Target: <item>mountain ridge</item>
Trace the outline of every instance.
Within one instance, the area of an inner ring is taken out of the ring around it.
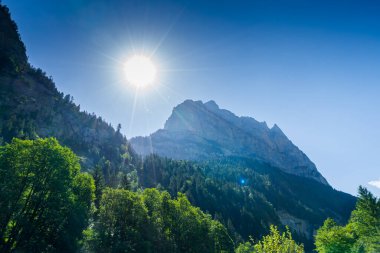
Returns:
[[[175,159],[194,160],[198,161],[218,158],[228,156],[238,156],[252,158],[262,161],[267,162],[273,166],[277,167],[288,173],[313,179],[324,184],[328,185],[327,181],[318,171],[314,163],[295,145],[286,136],[276,123],[271,129],[267,126],[266,122],[260,122],[251,117],[243,116],[240,117],[225,109],[220,109],[216,102],[212,100],[204,103],[201,100],[195,101],[188,99],[173,108],[172,113],[166,121],[163,129],[157,131],[146,137],[133,137],[130,141],[136,152],[144,156],[153,153],[163,156]]]

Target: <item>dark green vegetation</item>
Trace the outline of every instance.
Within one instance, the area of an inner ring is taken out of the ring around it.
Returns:
[[[221,223],[191,204],[184,194],[178,193],[174,200],[169,193],[152,188],[136,192],[120,188],[116,189],[105,187],[103,177],[95,170],[92,177],[87,173],[80,173],[80,167],[77,156],[68,148],[60,146],[54,138],[49,139],[25,140],[14,139],[10,144],[0,147],[0,252],[7,252],[181,252],[235,252],[240,253],[267,252],[303,252],[303,246],[296,243],[288,229],[281,234],[276,227],[270,225],[270,234],[262,237],[260,241],[251,240],[238,246],[235,251],[235,244],[226,227]],[[378,252],[380,245],[380,201],[365,189],[360,187],[360,195],[356,208],[352,213],[349,223],[343,228],[330,219],[319,229],[316,238],[317,252]],[[176,167],[195,167],[184,162]],[[155,158],[150,161],[160,161],[163,159]],[[100,193],[96,202],[96,192]]]
[[[124,136],[100,118],[81,111],[70,96],[59,92],[51,78],[46,77],[42,70],[34,68],[28,64],[24,46],[6,7],[0,5],[0,141],[1,145],[0,178],[0,220],[1,253],[17,250],[28,252],[74,252],[80,249],[89,251],[104,252],[106,247],[111,252],[210,252],[233,251],[232,239],[236,245],[252,236],[256,240],[269,233],[271,224],[276,225],[283,232],[288,224],[296,241],[304,242],[306,251],[311,249],[313,241],[312,233],[327,217],[331,217],[341,224],[346,222],[356,200],[352,196],[334,190],[330,186],[283,172],[279,169],[253,160],[237,158],[196,163],[161,158],[153,155],[142,160],[133,151]],[[89,172],[93,178],[79,172],[80,168],[84,172]],[[56,139],[38,139],[45,137],[55,137]],[[154,187],[158,190],[141,190]],[[67,147],[61,147],[58,142]]]
[[[62,148],[55,139],[24,141],[14,139],[11,144],[0,147],[0,252],[11,252],[15,251],[28,252],[73,252],[78,246],[78,240],[82,234],[82,230],[87,227],[94,194],[94,183],[92,178],[89,174],[81,173],[77,156],[69,148]]]
[[[204,214],[199,208],[193,207],[184,195],[180,195],[175,199],[171,199],[171,196],[166,192],[160,192],[155,189],[147,189],[140,193],[136,193],[121,189],[113,189],[107,188],[103,194],[100,206],[98,219],[95,222],[94,228],[86,231],[87,237],[88,249],[98,252],[198,252],[234,252],[234,245],[232,240],[229,236],[225,227],[217,221],[212,220],[211,216]]]
[[[54,138],[49,139],[25,140],[14,139],[11,143],[0,148],[0,252],[75,252],[80,249],[91,252],[234,252],[234,244],[225,227],[220,223],[190,204],[185,195],[180,194],[175,200],[166,192],[160,192],[155,189],[147,189],[140,193],[136,193],[123,189],[102,188],[101,176],[95,184],[93,177],[86,173],[80,173],[80,166],[77,157],[70,149],[60,146]],[[95,185],[102,191],[98,210],[94,213]]]
[[[288,174],[266,164],[251,160],[233,159],[209,162],[203,164],[171,160],[153,155],[145,158],[138,171],[139,182],[142,187],[157,187],[168,190],[173,196],[178,192],[184,192],[193,204],[210,213],[224,224],[237,241],[248,238],[251,234],[254,238],[259,238],[268,232],[272,223],[282,228],[287,224],[295,234],[295,238],[305,244],[306,249],[311,249],[313,245],[313,231],[319,227],[327,217],[333,217],[342,223],[347,220],[355,202],[352,196],[334,190],[330,187],[319,183],[311,179],[307,179]],[[245,182],[241,183],[242,178]],[[299,224],[292,223],[294,221]]]
[[[359,190],[359,197],[355,209],[352,213],[349,221],[346,226],[338,226],[335,221],[331,219],[327,219],[317,233],[316,238],[316,247],[318,252],[323,253],[335,253],[346,252],[350,253],[365,252],[375,253],[380,252],[380,200],[372,195],[367,189],[360,187]]]

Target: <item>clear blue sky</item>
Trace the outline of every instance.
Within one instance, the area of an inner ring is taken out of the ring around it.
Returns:
[[[264,0],[199,1],[195,0],[181,1],[68,0],[64,1],[52,0],[2,0],[9,7],[26,45],[30,62],[52,76],[60,90],[73,96],[82,109],[101,116],[114,125],[121,123],[125,134],[129,137],[148,134],[162,127],[174,106],[186,99],[215,100],[220,106],[237,114],[251,116],[270,125],[277,123],[292,141],[314,161],[320,171],[335,188],[354,194],[361,183],[380,196],[380,189],[367,185],[369,181],[380,180],[380,5],[373,1],[276,1]],[[136,96],[135,90],[126,84],[120,65],[134,52],[154,53],[153,59],[159,68],[159,84],[153,89],[142,91]]]

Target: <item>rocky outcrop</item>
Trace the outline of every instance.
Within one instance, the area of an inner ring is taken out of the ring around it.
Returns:
[[[137,152],[143,155],[154,153],[164,156],[176,159],[199,160],[204,160],[231,156],[232,157],[247,157],[266,162],[281,169],[286,172],[292,174],[313,179],[324,184],[328,184],[326,180],[318,171],[314,163],[296,146],[292,143],[276,124],[270,129],[265,122],[259,122],[253,118],[249,117],[239,117],[227,110],[222,109],[213,101],[206,102],[187,100],[174,108],[172,113],[166,122],[164,128],[154,133],[147,137],[136,137],[131,139],[132,145]]]
[[[313,235],[315,234],[317,228],[311,224],[306,220],[298,218],[290,214],[285,211],[277,211],[277,214],[279,218],[281,223],[285,226],[288,226],[291,230],[296,232],[299,235],[305,236],[308,239],[313,239]]]

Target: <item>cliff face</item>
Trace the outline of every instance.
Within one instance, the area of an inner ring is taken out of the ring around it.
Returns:
[[[213,101],[206,102],[187,100],[174,108],[172,113],[166,122],[164,128],[152,134],[148,137],[138,137],[131,139],[132,145],[137,152],[143,155],[154,153],[164,156],[176,159],[199,160],[205,160],[226,157],[242,157],[253,158],[270,164],[281,169],[286,172],[292,174],[313,179],[324,184],[328,184],[324,177],[319,173],[314,163],[296,146],[292,143],[276,124],[270,129],[265,122],[258,122],[254,118],[246,117],[239,117],[227,110],[222,109]]]

